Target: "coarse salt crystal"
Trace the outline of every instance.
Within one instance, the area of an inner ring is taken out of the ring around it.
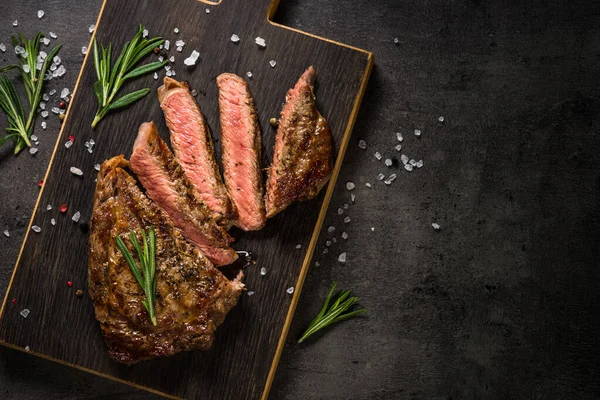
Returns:
[[[155,72],[153,77],[154,77],[155,80],[159,79],[158,78],[158,74],[159,73]]]
[[[51,223],[53,226],[56,225],[56,221],[53,217],[51,220]]]
[[[232,34],[231,39],[230,37],[231,42],[236,43],[238,43],[240,40],[239,36],[236,34]]]
[[[417,164],[417,161],[413,159],[412,158],[409,162],[409,164],[413,166],[414,168]]]
[[[49,203],[46,208],[47,211],[52,210],[52,207]]]
[[[44,93],[42,97],[43,100],[45,101],[49,101],[50,98],[48,94],[46,93]]]
[[[263,267],[260,270],[260,275],[262,276],[266,275],[267,270],[265,269],[267,268]]]
[[[58,66],[62,62],[61,58],[57,55],[58,56],[53,57],[53,63],[57,65]],[[54,93],[50,93],[51,95]],[[55,92],[57,91],[55,90],[54,90]]]
[[[52,89],[49,93],[49,96],[54,96],[52,95],[56,94],[56,89]],[[58,57],[53,58],[55,59]]]
[[[39,226],[35,225],[34,224],[31,228],[34,232],[38,233],[41,232],[41,228]]]
[[[441,227],[440,226],[438,223],[433,223],[431,224],[434,230],[440,230]]]
[[[15,20],[12,25],[15,27],[18,26],[18,20]]]
[[[325,248],[322,253],[324,254],[328,254],[329,251],[328,248]]]
[[[43,18],[44,14],[45,14],[43,10],[38,10],[37,15],[39,19]]]
[[[42,37],[40,41],[42,41],[40,42],[47,46],[48,45],[50,44],[50,39],[49,39],[45,37],[43,39]]]
[[[52,73],[52,76],[55,77],[62,77],[66,72],[66,70],[64,66],[62,65],[60,65],[57,70]]]
[[[351,195],[351,199],[352,203],[354,203],[356,198],[356,195],[352,193]]]
[[[174,28],[174,30],[173,30],[175,34],[178,34],[179,33],[179,29],[178,28]]]
[[[393,41],[395,44],[399,44],[399,40],[396,36],[396,39],[395,37]]]
[[[49,32],[49,36],[54,39],[58,38],[57,37],[57,35],[53,32]]]
[[[27,318],[30,313],[30,310],[28,309],[23,309],[20,313],[20,314],[23,318]]]
[[[423,166],[423,161],[422,159],[418,161],[417,160],[416,167],[418,168],[422,168]]]
[[[338,258],[338,262],[343,263],[345,263],[347,258],[346,252],[344,252],[340,254]]]
[[[363,149],[363,150],[367,148],[367,145],[366,141],[363,140],[359,140],[358,147],[359,145],[359,148]]]
[[[398,141],[401,142],[403,141],[403,136],[401,132],[397,132],[396,135]]]
[[[344,223],[348,223],[351,222],[351,218],[348,216],[344,218]]]
[[[375,227],[371,227],[371,231],[374,232],[375,231]]]
[[[440,116],[438,119],[439,122],[442,123],[446,120],[445,119],[444,116]]]
[[[22,65],[24,66],[22,67],[24,72],[27,73],[31,72],[30,71],[30,66],[28,64],[24,64],[26,65]]]
[[[404,168],[408,171],[412,171],[414,167],[410,164],[408,163],[404,165]]]
[[[80,212],[78,211],[71,217],[72,221],[77,222],[78,222],[81,216]]]
[[[38,139],[39,138],[35,135],[31,135],[30,139],[34,141],[37,141]]]
[[[407,156],[404,154],[401,155],[401,160],[403,164],[407,164],[409,160],[408,156]]]
[[[39,106],[41,110],[45,110],[46,106],[47,105],[43,102],[40,102],[40,105]]]
[[[300,244],[298,244],[294,247],[297,249],[301,249],[302,247],[302,245]]]
[[[290,287],[285,291],[289,294],[292,294],[294,291],[294,287]]]
[[[49,114],[49,112],[44,110],[44,111],[41,112],[41,116],[44,118],[47,118]]]
[[[169,59],[170,62],[173,63],[175,62],[175,57],[173,56],[172,55]]]
[[[99,165],[101,164],[96,164],[95,163],[94,168],[96,171],[100,171],[101,166]]]
[[[249,296],[251,296],[256,292],[252,291],[248,291],[247,294]]]
[[[95,28],[95,25],[91,25],[88,27],[88,31],[90,34],[94,32]]]
[[[247,75],[248,78],[252,78],[253,75],[251,71],[248,71],[246,75]]]
[[[331,246],[332,242],[329,240],[327,240],[325,244],[327,247]]]
[[[179,47],[183,47],[185,44],[186,43],[182,40],[177,40],[175,43],[176,46]]]
[[[170,42],[169,40],[165,40],[164,44],[164,48],[165,50],[169,50],[170,46]]]
[[[143,29],[142,36],[144,38],[148,37],[149,33],[147,29]]]
[[[333,226],[329,226],[328,228],[328,232],[329,232],[331,233],[335,231],[335,227]]]
[[[352,190],[355,188],[355,184],[352,182],[350,181],[346,183],[346,186],[347,190],[351,191]]]
[[[30,351],[30,346],[25,346],[24,350],[28,352]]]
[[[29,153],[32,155],[35,155],[38,151],[38,149],[34,147],[30,147],[29,149]]]
[[[73,141],[69,140],[67,142],[66,141],[64,145],[67,149],[69,148],[73,145]]]
[[[379,175],[378,173],[377,180],[379,180],[380,181],[384,179],[385,177],[385,175],[381,173]]]
[[[266,46],[266,42],[263,38],[259,37],[256,37],[255,39],[255,43],[259,46],[263,48],[267,47]]]
[[[42,121],[41,125],[42,129],[46,130],[47,126],[47,125],[46,121]]]
[[[349,206],[346,202],[343,207],[344,209],[348,210],[349,208]]]
[[[70,167],[70,172],[75,175],[80,176],[84,175],[83,174],[83,171],[80,169],[76,167]]]
[[[0,51],[2,51],[4,53],[6,51],[6,47],[4,43],[0,43]]]
[[[176,49],[177,52],[182,52],[183,48],[182,46],[177,46]]]
[[[377,160],[381,160],[382,158],[381,154],[379,152],[375,152],[374,155]]]
[[[391,159],[390,160],[389,158],[384,161],[384,162],[386,166],[391,167],[393,163]]]
[[[421,130],[417,129],[414,130],[414,135],[418,137],[422,136],[421,135]]]
[[[270,60],[269,63],[272,68],[274,68],[276,65],[276,61],[274,60]]]
[[[208,8],[206,8],[205,11],[206,14],[209,14],[210,13],[210,9]]]
[[[342,215],[344,211],[342,208],[338,208],[338,215]]]
[[[396,179],[397,175],[396,174],[392,174],[383,182],[387,185],[389,185]]]
[[[62,99],[66,99],[70,93],[70,90],[67,88],[63,88],[61,91],[60,96]]]
[[[315,263],[315,267],[319,267],[320,265],[320,264],[317,260]]]
[[[372,188],[372,184],[368,182],[364,184],[367,186],[365,187]]]
[[[200,53],[195,50],[193,50],[190,56],[184,60],[184,64],[188,66],[190,66],[195,65],[197,60],[198,60]]]
[[[8,230],[4,230],[4,234],[6,237],[10,237],[10,232]]]
[[[348,233],[346,232],[342,232],[341,237],[345,240],[349,239],[348,238]]]
[[[87,46],[82,46],[81,51],[83,55],[87,54],[88,49]]]
[[[402,147],[402,146],[403,145],[399,144],[395,146],[395,150],[399,152],[401,151]]]
[[[25,53],[26,52],[24,47],[17,45],[14,49],[16,55],[20,55]]]
[[[53,107],[51,110],[53,113],[58,114],[60,113],[60,109],[57,107]]]

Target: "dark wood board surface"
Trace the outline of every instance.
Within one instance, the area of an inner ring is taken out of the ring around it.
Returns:
[[[310,64],[314,65],[318,74],[316,90],[317,105],[331,126],[338,152],[332,181],[316,200],[295,205],[270,221],[264,230],[249,234],[237,234],[236,250],[251,250],[259,262],[246,270],[246,283],[253,296],[244,295],[218,331],[214,346],[209,352],[191,352],[129,366],[119,365],[109,360],[87,293],[87,222],[91,216],[95,174],[94,165],[121,152],[128,157],[139,126],[144,121],[155,120],[164,139],[169,137],[154,93],[126,110],[106,117],[93,132],[89,126],[97,107],[92,88],[95,77],[92,57],[87,57],[41,193],[31,223],[42,228],[40,233],[28,232],[0,317],[0,339],[4,344],[61,362],[168,395],[187,398],[260,398],[270,384],[333,187],[372,62],[370,53],[277,26],[267,20],[277,6],[268,0],[255,1],[227,0],[216,6],[189,0],[151,0],[128,2],[126,10],[119,0],[106,0],[95,34],[100,43],[122,44],[134,34],[140,22],[153,34],[171,40],[170,54],[175,56],[176,79],[187,80],[198,93],[197,99],[217,142],[216,149],[219,157],[216,76],[222,72],[233,72],[245,77],[249,70],[253,76],[248,81],[256,103],[263,134],[264,165],[270,162],[275,131],[267,121],[279,113],[286,92]],[[156,89],[161,81],[148,76],[133,83],[134,88],[146,86]],[[183,61],[194,49],[200,52],[200,60],[194,68],[184,67]],[[92,138],[96,143],[93,154],[88,153],[83,144]],[[253,41],[258,35],[267,41],[266,49],[261,49]],[[75,145],[68,149],[63,146],[70,134],[76,137]],[[72,175],[69,170],[73,165],[83,170],[83,178]],[[173,45],[179,38],[186,43],[180,54]],[[18,314],[24,307],[32,311],[26,319]],[[241,37],[240,43],[233,44],[229,38],[235,33]],[[78,210],[82,220],[77,224],[70,219]],[[68,203],[68,212],[60,214],[58,205]],[[82,298],[75,297],[75,290],[81,288],[86,292]],[[297,288],[292,297],[285,292],[290,287]],[[18,297],[18,307],[6,302]],[[268,270],[264,277],[258,272],[262,266]],[[273,69],[269,64],[270,59],[278,62]],[[57,219],[56,227],[50,224],[51,217]]]

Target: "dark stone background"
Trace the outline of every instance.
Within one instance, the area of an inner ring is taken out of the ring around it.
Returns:
[[[375,52],[375,65],[325,226],[335,225],[338,239],[343,225],[336,209],[350,200],[344,182],[355,181],[357,200],[346,213],[353,221],[344,227],[350,239],[333,244],[328,255],[321,255],[328,233],[324,228],[316,258],[321,264],[309,273],[271,396],[275,399],[510,399],[596,399],[600,390],[600,274],[598,268],[600,228],[600,78],[600,9],[594,1],[381,0],[295,0],[282,2],[276,20],[288,25]],[[147,399],[156,397],[117,383],[0,347],[0,399]],[[11,156],[8,147],[0,150],[0,232],[8,228],[11,238],[0,235],[0,292],[6,289],[38,191],[36,182],[43,177],[60,125],[51,116],[48,131],[36,130],[41,142],[38,155]],[[81,47],[89,42],[88,26],[94,23],[101,1],[0,1],[0,42],[10,43],[9,35],[18,30],[30,35],[40,30],[56,32],[65,48],[60,52],[68,71],[63,79],[51,82],[51,87],[72,89],[82,60]],[[353,289],[369,312],[367,317],[344,322],[300,346],[294,341],[319,308],[330,283],[338,279],[341,287]],[[404,132],[403,152],[425,162],[424,168],[411,172],[392,166],[399,177],[389,188],[376,180],[376,174],[392,172],[373,156],[374,150],[397,159],[395,131]],[[0,53],[1,66],[13,59],[12,45],[5,54]],[[335,260],[342,250],[349,255],[345,266]],[[368,141],[366,152],[356,147],[359,137]],[[47,14],[40,22],[35,14],[41,7]],[[424,131],[420,140],[411,133],[415,127]],[[439,222],[441,231],[433,231],[431,222]]]

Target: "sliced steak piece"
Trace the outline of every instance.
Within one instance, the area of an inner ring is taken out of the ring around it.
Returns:
[[[266,204],[267,218],[272,217],[283,210],[295,201],[300,201],[314,198],[329,179],[332,169],[333,139],[326,121],[316,108],[313,90],[316,74],[314,69],[311,65],[304,73],[294,87],[287,92],[285,104],[281,114],[277,131],[272,164],[268,169]]]
[[[246,231],[260,230],[264,227],[266,220],[265,214],[263,181],[261,167],[261,136],[259,123],[253,100],[245,80],[237,75],[229,73],[223,73],[217,77],[217,85],[219,89],[219,110],[221,133],[222,155],[222,162],[226,186],[231,199],[238,213],[235,225]]]
[[[217,326],[222,323],[226,315],[236,304],[244,286],[240,281],[241,275],[233,281],[229,280],[207,260],[195,246],[186,241],[182,233],[162,211],[140,191],[135,180],[121,168],[127,164],[122,155],[103,162],[98,176],[90,232],[88,274],[89,293],[111,358],[120,363],[130,364],[153,357],[169,356],[181,351],[206,350],[211,347]],[[121,237],[134,255],[128,236],[129,229],[133,230],[140,240],[142,230],[147,230],[154,227],[156,238],[156,308],[157,325],[153,326],[142,302],[146,297],[116,245],[116,236]]]
[[[154,123],[145,123],[141,125],[133,149],[133,153],[130,160],[131,168],[147,191],[148,196],[158,204],[172,220],[175,226],[181,229],[189,240],[196,244],[212,263],[220,266],[233,263],[237,258],[237,253],[227,244],[232,241],[230,235],[212,219],[210,211],[201,199],[164,141],[160,138]]]
[[[213,141],[207,125],[198,105],[190,92],[187,84],[165,76],[163,85],[158,90],[158,98],[171,134],[170,140],[177,160],[193,185],[199,193],[200,197],[210,210],[214,219],[222,225],[229,225],[231,220],[235,220],[236,214],[222,180],[217,162],[215,158]]]

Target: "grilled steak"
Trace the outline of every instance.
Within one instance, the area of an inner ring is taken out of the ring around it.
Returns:
[[[222,159],[225,183],[231,199],[238,213],[235,225],[246,231],[260,230],[264,227],[266,220],[265,214],[263,180],[260,164],[261,156],[261,139],[260,128],[253,100],[246,82],[239,76],[229,73],[225,73],[217,76],[217,83],[219,90],[219,111],[221,131]]]
[[[316,74],[314,69],[311,65],[304,73],[294,87],[287,92],[285,104],[281,114],[277,131],[272,164],[268,171],[266,202],[267,218],[272,217],[286,208],[294,201],[311,199],[315,197],[331,176],[332,166],[333,139],[326,121],[320,114],[316,107],[313,91]]]
[[[98,175],[89,242],[89,293],[111,358],[118,362],[129,364],[153,357],[169,356],[181,351],[209,349],[212,343],[217,326],[221,324],[229,310],[235,306],[244,286],[240,281],[241,275],[233,281],[228,281],[226,277],[207,260],[195,246],[187,242],[179,229],[175,228],[167,216],[139,190],[135,180],[121,168],[127,164],[122,155],[104,162]],[[132,274],[115,241],[116,236],[122,237],[131,252],[135,253],[127,237],[129,230],[134,230],[140,239],[142,230],[154,227],[156,235],[156,305],[157,325],[153,326],[142,303],[145,298],[144,293]]]
[[[171,136],[171,142],[177,160],[193,185],[199,193],[201,198],[213,214],[213,218],[223,225],[229,225],[231,220],[235,219],[235,210],[232,205],[221,177],[214,153],[214,148],[210,132],[198,105],[190,92],[187,84],[165,76],[163,85],[158,90],[158,96]]]
[[[201,199],[166,144],[159,136],[154,123],[143,123],[140,128],[135,142],[130,162],[131,168],[147,191],[147,195],[158,204],[172,220],[175,226],[181,229],[189,240],[196,244],[209,259],[213,263],[217,265],[229,265],[238,258],[237,253],[227,245],[231,240],[230,235],[212,219],[210,211]]]

